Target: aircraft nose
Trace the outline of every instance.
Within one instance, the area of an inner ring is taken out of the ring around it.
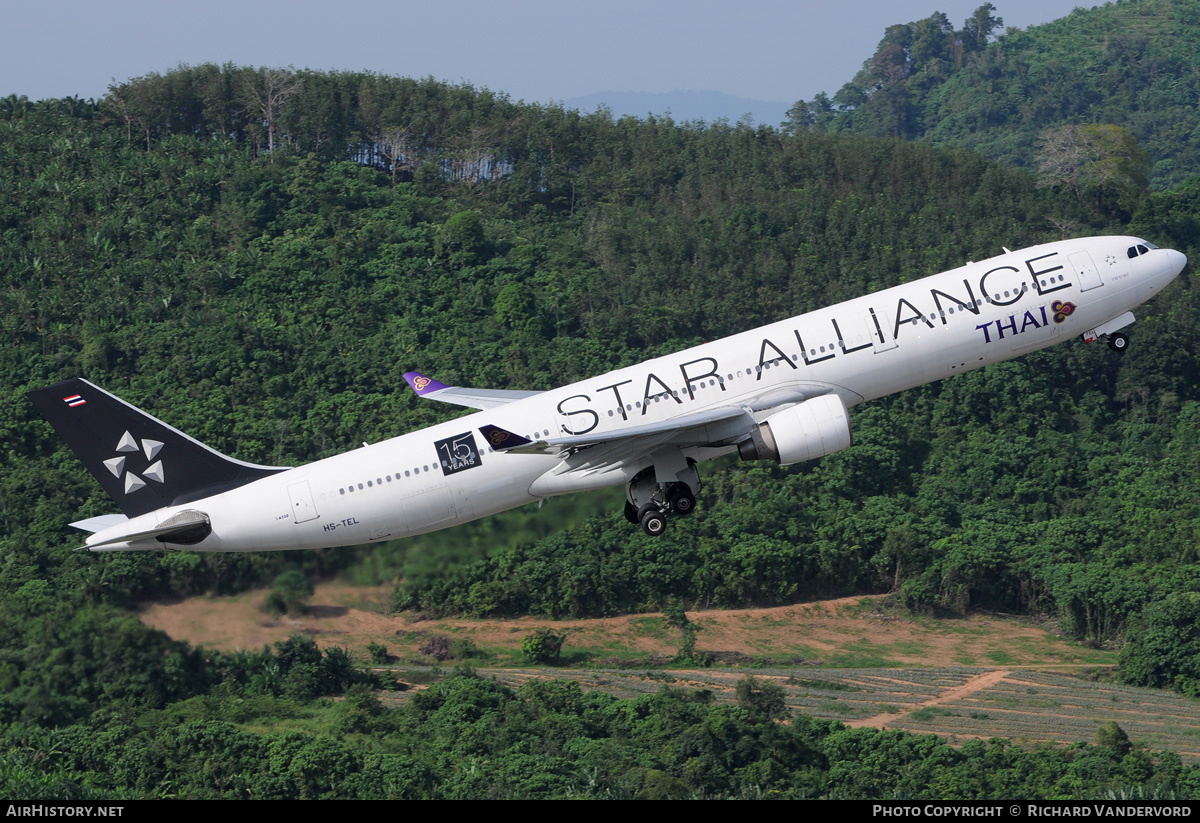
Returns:
[[[1177,251],[1168,249],[1166,257],[1168,270],[1170,271],[1172,276],[1177,276],[1187,264],[1187,259],[1185,255]]]

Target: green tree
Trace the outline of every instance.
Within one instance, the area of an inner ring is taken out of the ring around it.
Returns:
[[[1200,696],[1200,592],[1185,591],[1172,593],[1161,600],[1147,605],[1121,652],[1118,670],[1123,681],[1136,685],[1169,688],[1194,696]]]
[[[1110,721],[1101,725],[1097,731],[1097,745],[1111,749],[1118,757],[1123,757],[1132,751],[1133,747],[1127,734],[1115,721]]]
[[[527,635],[521,640],[521,651],[527,660],[538,663],[557,663],[561,656],[561,651],[565,640],[565,636],[557,634],[547,628],[540,631]]]
[[[963,29],[960,33],[966,52],[981,52],[985,48],[994,32],[1004,27],[1003,19],[995,15],[996,8],[991,2],[987,2],[976,9],[970,17],[965,20]]]
[[[264,609],[271,613],[296,615],[303,614],[315,590],[314,584],[303,572],[293,569],[282,573],[275,578],[272,589],[264,602]]]
[[[738,681],[735,690],[739,705],[755,718],[774,720],[784,717],[788,714],[784,691],[778,684],[768,681],[763,681],[751,676],[745,676]]]
[[[444,256],[451,268],[455,270],[479,264],[488,248],[481,215],[478,211],[471,210],[456,213],[449,218],[439,230],[435,242],[435,247],[439,255]]]

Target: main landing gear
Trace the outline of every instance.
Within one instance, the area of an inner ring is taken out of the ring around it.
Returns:
[[[646,534],[655,537],[665,533],[668,515],[687,516],[695,510],[696,500],[694,489],[698,491],[700,484],[694,461],[689,460],[687,471],[682,474],[688,475],[688,482],[678,481],[661,484],[657,482],[654,467],[648,467],[637,474],[627,485],[627,496],[624,513],[629,522],[640,526]]]

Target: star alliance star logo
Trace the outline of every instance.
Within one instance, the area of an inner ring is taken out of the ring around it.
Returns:
[[[119,456],[103,461],[104,466],[119,480],[124,481],[124,492],[127,494],[146,486],[148,480],[161,484],[165,482],[164,470],[161,460],[155,460],[164,445],[163,442],[144,438],[140,443],[126,430],[115,449]],[[140,476],[132,471],[126,471],[127,458],[139,452],[144,452],[147,461],[155,461],[142,471]]]

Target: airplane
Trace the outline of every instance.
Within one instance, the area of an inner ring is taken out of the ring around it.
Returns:
[[[435,531],[556,495],[624,485],[626,518],[651,536],[663,534],[670,517],[691,514],[700,488],[699,464],[727,453],[787,465],[818,458],[852,445],[848,407],[1037,350],[1076,337],[1124,352],[1130,343],[1123,330],[1136,320],[1131,310],[1164,288],[1186,267],[1186,256],[1134,236],[1064,240],[1018,250],[735,335],[544,392],[453,387],[413,371],[404,376],[418,396],[479,410],[471,414],[295,468],[255,465],[226,456],[78,377],[27,394],[122,511],[70,524],[90,534],[84,547],[91,551],[176,550],[223,552],[323,548],[391,540]]]

